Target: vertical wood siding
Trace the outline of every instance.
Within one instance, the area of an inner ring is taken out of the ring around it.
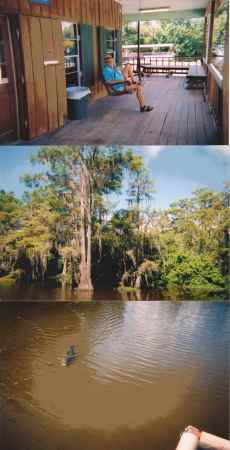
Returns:
[[[58,118],[58,122],[59,126],[63,126],[65,118],[67,115],[67,105],[66,94],[65,75],[64,62],[63,41],[62,30],[59,21],[53,19],[52,24],[53,39],[54,47],[54,54],[59,62],[59,65],[55,66],[56,82],[57,98]]]
[[[228,145],[229,143],[229,24],[227,24],[226,30],[227,30],[225,38],[225,54],[224,63],[223,86],[223,90],[219,89],[216,81],[211,72],[208,69],[208,100],[210,104],[214,109],[216,113],[217,119],[222,128],[222,143]],[[214,5],[214,13],[224,2],[224,0],[215,0]],[[206,18],[212,11],[212,0],[209,4],[206,11]],[[207,46],[208,29],[206,28],[205,34],[206,44]],[[209,49],[209,62],[211,62],[211,49]]]
[[[63,125],[65,117],[67,113],[66,102],[66,93],[64,73],[64,58],[63,41],[60,21],[22,15],[20,16],[21,34],[24,62],[28,110],[29,134],[30,139],[48,131],[52,131]],[[51,60],[58,61],[58,65],[51,65],[45,66],[43,62]]]
[[[31,4],[30,0],[1,0],[0,5],[0,12],[9,14],[18,13],[46,18],[56,18],[70,20],[75,20],[85,24],[109,27],[116,29],[121,29],[122,25],[122,12],[120,4],[113,0],[50,0],[50,6],[35,4]]]
[[[19,14],[19,19],[21,35],[21,41],[24,66],[27,103],[28,134],[30,139],[63,126],[67,113],[67,106],[64,61],[64,51],[61,24],[62,20],[70,21],[78,24],[91,26],[93,46],[89,56],[85,50],[84,55],[87,60],[92,53],[91,74],[86,71],[85,76],[90,83],[90,75],[93,83],[91,87],[92,95],[99,95],[104,91],[99,74],[100,65],[99,58],[98,27],[110,28],[120,30],[122,25],[122,15],[121,6],[113,0],[50,0],[50,6],[31,4],[30,0],[0,0],[0,13],[9,14]],[[45,65],[44,61],[58,61],[58,65]]]
[[[229,144],[229,18],[228,16],[227,31],[225,38],[225,61],[224,65],[223,84],[223,143],[227,145]]]

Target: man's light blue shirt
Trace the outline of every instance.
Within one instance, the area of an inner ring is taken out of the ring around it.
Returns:
[[[108,66],[110,65],[105,65],[103,69],[103,76],[106,82],[107,81],[118,81],[120,80],[124,81],[124,76],[121,70],[118,68],[114,66],[115,67]],[[120,84],[116,85],[114,85],[113,88],[118,91],[120,91],[124,90],[124,85]]]

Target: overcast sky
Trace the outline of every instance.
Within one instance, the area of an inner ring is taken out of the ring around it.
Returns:
[[[194,189],[205,187],[215,190],[221,191],[225,182],[230,178],[230,150],[226,147],[180,147],[133,147],[134,152],[142,156],[149,171],[155,183],[156,192],[154,198],[154,207],[159,208],[163,208],[167,207],[174,201],[185,197],[189,197]],[[30,164],[30,157],[37,152],[38,147],[31,147],[0,147],[0,188],[9,191],[13,191],[16,195],[21,197],[25,189],[24,185],[20,182],[19,177],[26,173],[34,173],[41,168]],[[126,207],[126,199],[127,181],[125,181],[123,187],[122,194],[119,198],[119,207]],[[113,196],[113,200],[117,203],[118,199]]]

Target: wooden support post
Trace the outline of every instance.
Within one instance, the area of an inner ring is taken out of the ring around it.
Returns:
[[[229,10],[228,13],[228,18],[226,28],[225,42],[224,59],[224,64],[223,85],[223,144],[228,145],[229,143]]]
[[[212,52],[213,34],[214,23],[215,13],[215,4],[216,4],[215,0],[212,0],[211,3],[211,9],[209,25],[208,35],[208,39],[207,56],[207,64],[209,64],[212,57]]]
[[[137,35],[138,39],[137,43],[138,47],[137,62],[137,72],[140,73],[140,20],[138,20],[137,31]]]
[[[205,16],[204,23],[203,37],[203,41],[202,58],[205,62],[206,61],[206,57],[207,41],[207,34],[208,20],[207,16]]]

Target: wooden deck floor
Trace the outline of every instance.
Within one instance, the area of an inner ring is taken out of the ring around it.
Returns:
[[[144,81],[144,87],[146,103],[154,106],[153,113],[140,113],[137,101],[134,95],[127,95],[120,97],[107,97],[90,104],[88,118],[82,121],[70,121],[61,129],[52,134],[44,136],[33,141],[32,144],[49,145],[77,145],[88,144],[107,145],[111,144],[130,145],[205,145],[218,144],[218,136],[213,117],[210,113],[207,105],[204,101],[201,90],[185,90],[184,85],[184,77],[176,77],[168,78],[154,76]]]

